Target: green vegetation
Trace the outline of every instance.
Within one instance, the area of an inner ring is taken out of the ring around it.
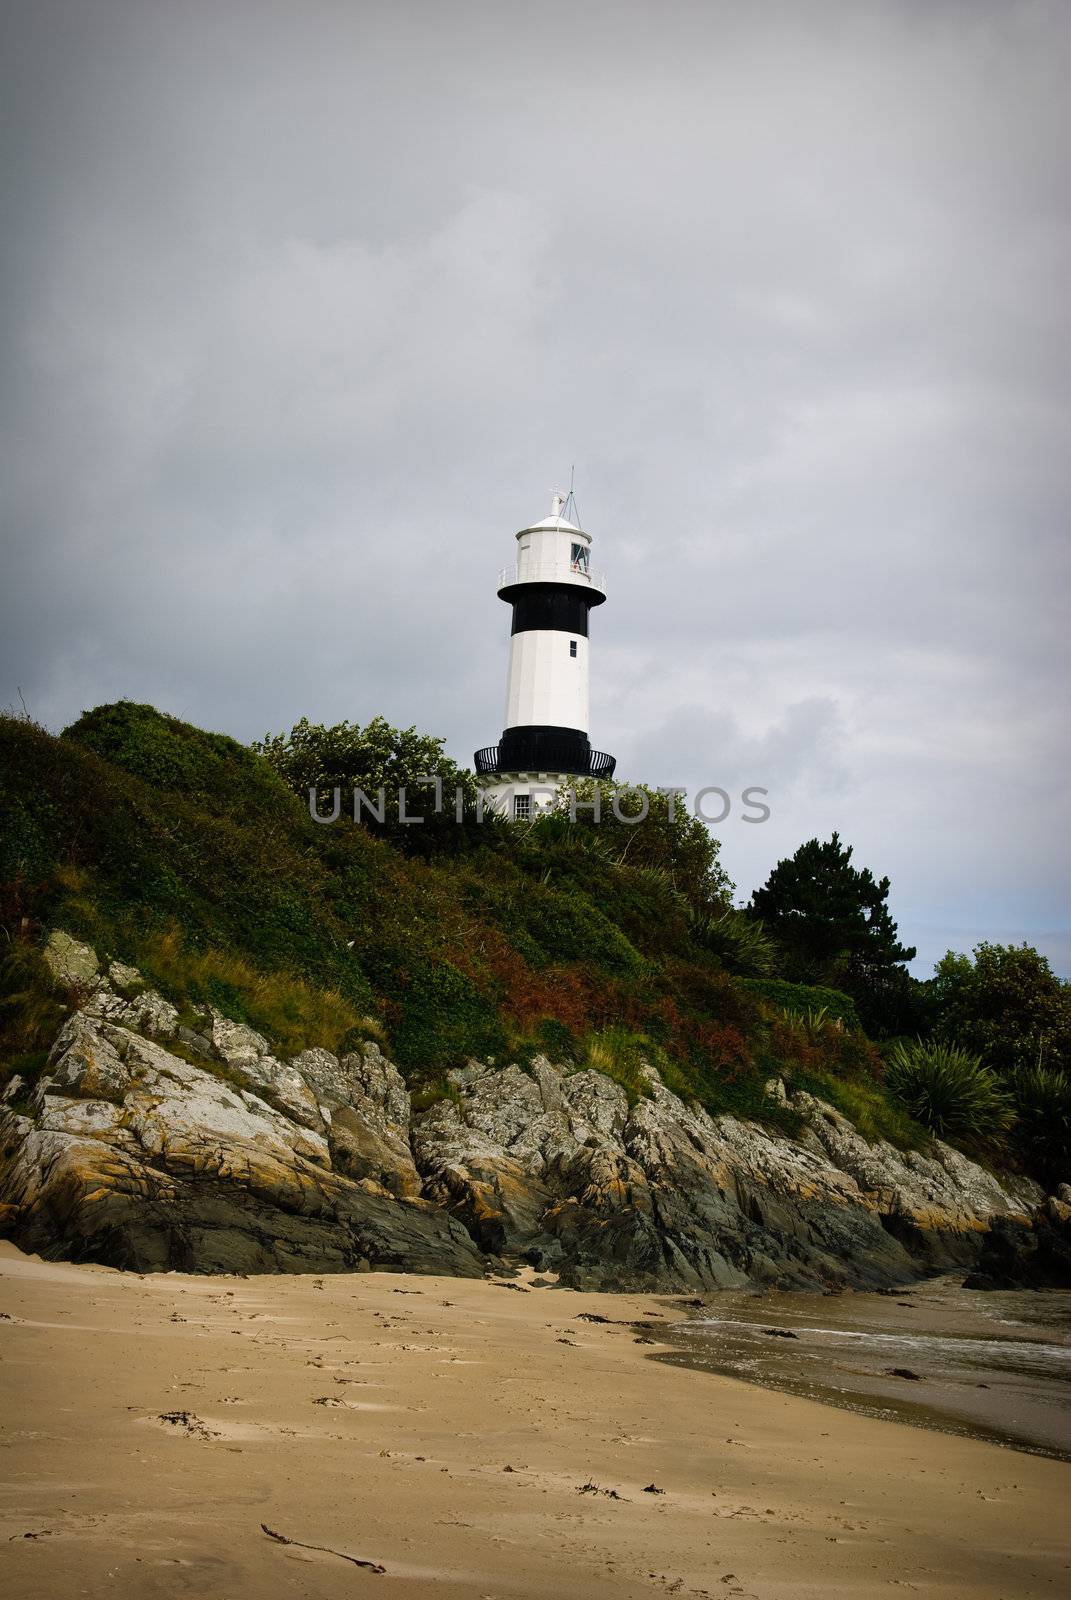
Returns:
[[[1071,986],[1056,978],[1047,959],[1028,945],[1006,946],[984,942],[976,947],[973,958],[949,951],[937,966],[931,988],[938,1015],[937,1030],[942,1037],[954,1038],[981,1056],[987,1067],[1006,1076],[1026,1067],[1071,1065]]]
[[[591,1035],[586,1043],[582,1065],[600,1071],[618,1083],[624,1089],[630,1105],[635,1105],[641,1098],[651,1092],[642,1075],[642,1068],[645,1062],[650,1062],[653,1052],[649,1042],[642,1036],[621,1027],[609,1027]]]
[[[959,1047],[934,1041],[910,1044],[899,1040],[890,1051],[886,1063],[886,1081],[892,1094],[916,1120],[941,1137],[980,1145],[1008,1131],[1014,1120],[1014,1109],[1011,1097],[995,1074],[988,1070],[975,1055]]]
[[[915,1023],[913,1011],[918,987],[902,965],[915,957],[916,949],[899,944],[897,927],[888,909],[889,878],[875,879],[871,871],[852,866],[852,850],[834,833],[828,842],[811,839],[773,869],[765,885],[753,894],[750,907],[781,951],[780,975],[796,983],[837,987],[853,997],[864,1026],[877,1037],[908,1031]]]
[[[858,1029],[860,1024],[854,1001],[844,992],[824,986],[797,984],[778,979],[745,979],[747,988],[754,994],[786,1011],[803,1014],[816,1010],[823,1010],[830,1018],[841,1021],[848,1027]]]
[[[737,908],[726,909],[719,909],[715,912],[692,913],[691,932],[695,943],[717,957],[726,970],[745,978],[762,979],[775,972],[778,962],[778,948],[758,920]]]
[[[0,1084],[17,1075],[27,1084],[32,1084],[44,1068],[51,1045],[71,1005],[79,996],[59,990],[40,951],[24,939],[11,940],[0,960]]]
[[[779,1081],[828,1099],[870,1137],[919,1146],[934,1132],[1055,1175],[1067,1161],[1069,993],[1035,952],[980,946],[974,961],[949,955],[930,986],[909,979],[885,903],[889,884],[853,867],[841,841],[809,845],[774,872],[747,912],[734,907],[716,841],[702,824],[649,791],[650,819],[633,828],[613,818],[606,785],[599,790],[603,825],[559,812],[521,826],[476,817],[473,777],[446,764],[440,742],[382,722],[319,729],[305,722],[253,750],[126,701],[88,713],[58,738],[25,721],[0,718],[0,1046],[4,1069],[33,1080],[73,996],[57,990],[38,951],[47,928],[60,927],[136,967],[194,1019],[208,1004],[263,1031],[283,1055],[313,1044],[340,1051],[374,1037],[399,1061],[420,1107],[453,1095],[445,1072],[468,1058],[529,1063],[538,1051],[572,1068],[594,1066],[622,1084],[632,1104],[650,1092],[643,1065],[655,1065],[670,1088],[712,1113],[732,1112],[793,1133],[801,1119],[780,1094]],[[447,811],[418,825],[354,823],[346,800],[339,823],[326,827],[309,816],[307,788],[378,791],[437,771],[445,777]],[[900,1012],[932,1019],[933,1040],[889,1050],[889,1070],[866,1032],[889,1033],[898,993]],[[462,789],[463,824],[453,822],[453,786]],[[965,1070],[959,1044],[983,1060]]]
[[[1027,1165],[1050,1187],[1066,1180],[1071,1172],[1071,1074],[1059,1068],[1035,1065],[1020,1069],[1011,1080],[1011,1091],[1015,1102],[1017,1140]]]
[[[482,837],[476,818],[477,785],[472,774],[459,768],[444,755],[444,740],[420,734],[413,728],[398,730],[378,716],[363,727],[345,722],[329,727],[311,724],[305,717],[287,734],[267,735],[251,747],[255,755],[262,756],[284,783],[308,807],[310,792],[315,790],[319,815],[331,816],[336,788],[343,815],[352,815],[355,789],[366,798],[358,802],[363,817],[382,806],[384,820],[377,824],[380,834],[410,854],[449,854],[473,849]],[[399,816],[398,790],[406,789],[406,816],[423,818],[422,822],[405,822]],[[437,776],[442,784],[441,806],[436,810],[436,789],[427,779]],[[461,826],[456,819],[456,792],[461,791]]]

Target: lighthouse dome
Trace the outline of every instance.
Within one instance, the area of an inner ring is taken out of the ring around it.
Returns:
[[[516,537],[520,540],[525,534],[545,531],[575,533],[581,534],[582,530],[575,524],[567,520],[561,515],[565,502],[560,494],[555,493],[552,499],[551,513],[548,517],[519,531]]]
[[[528,584],[548,584],[565,585],[586,590],[589,605],[600,605],[606,597],[599,577],[591,568],[591,536],[561,514],[565,503],[560,495],[554,494],[550,516],[517,531],[517,563],[499,573],[499,595],[509,601],[518,586]]]

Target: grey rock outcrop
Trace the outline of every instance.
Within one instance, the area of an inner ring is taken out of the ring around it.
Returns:
[[[138,1270],[249,1271],[333,1271],[374,1266],[472,1276],[483,1270],[480,1255],[462,1225],[416,1195],[418,1182],[393,1192],[378,1181],[358,1181],[333,1164],[330,1141],[312,1089],[296,1074],[321,1126],[308,1126],[305,1098],[290,1107],[185,1061],[156,1041],[101,1016],[77,1012],[65,1023],[51,1053],[47,1071],[20,1112],[12,1095],[0,1112],[0,1209],[9,1235],[22,1247],[52,1257],[97,1261]],[[251,1048],[243,1036],[220,1029],[220,1041],[249,1073],[264,1072],[277,1088],[280,1064]]]
[[[802,1138],[790,1140],[750,1123],[688,1107],[647,1068],[648,1095],[631,1108],[621,1087],[597,1071],[562,1074],[541,1057],[526,1075],[514,1066],[496,1072],[475,1062],[450,1075],[460,1103],[443,1102],[415,1122],[411,1141],[427,1195],[458,1216],[486,1251],[520,1254],[578,1287],[707,1289],[742,1284],[881,1286],[974,1260],[993,1217],[1026,1217],[1041,1197],[1032,1184],[1006,1185],[939,1141],[927,1154],[899,1151],[887,1143],[868,1144],[834,1108],[803,1094],[791,1100],[808,1121]]]
[[[95,950],[75,939],[63,930],[54,930],[49,936],[43,950],[44,958],[57,981],[66,986],[78,985],[91,990],[99,981],[99,963]]]
[[[134,969],[113,962],[104,975],[93,950],[55,935],[48,946],[82,1003],[58,1035],[44,1075],[31,1090],[14,1082],[0,1105],[0,1216],[17,1244],[42,1253],[136,1268],[247,1271],[354,1270],[370,1264],[473,1276],[490,1257],[528,1260],[576,1287],[699,1290],[751,1283],[790,1287],[891,1285],[934,1270],[975,1264],[986,1239],[994,1277],[1035,1238],[1047,1262],[1052,1238],[1067,1234],[1064,1202],[1031,1231],[1041,1192],[1026,1182],[1001,1181],[940,1141],[921,1153],[868,1142],[832,1106],[773,1082],[770,1093],[805,1119],[797,1139],[683,1103],[648,1067],[644,1095],[632,1105],[620,1085],[595,1070],[561,1070],[544,1057],[499,1069],[474,1061],[449,1073],[452,1094],[415,1117],[402,1075],[373,1040],[340,1057],[317,1047],[283,1062],[258,1032],[211,1010],[192,1031]]]

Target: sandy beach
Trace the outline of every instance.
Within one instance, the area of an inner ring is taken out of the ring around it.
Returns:
[[[2,1549],[6,1592],[17,1597],[125,1595],[546,1597],[753,1596],[760,1600],[827,1596],[1056,1597],[1071,1585],[1067,1464],[843,1412],[804,1399],[649,1360],[664,1344],[637,1342],[634,1320],[671,1321],[688,1313],[681,1302],[568,1292],[549,1287],[388,1274],[248,1279],[126,1275],[102,1268],[44,1263],[0,1246],[0,1357],[3,1363]]]

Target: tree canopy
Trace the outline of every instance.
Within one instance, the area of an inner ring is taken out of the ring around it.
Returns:
[[[443,738],[419,733],[413,726],[400,731],[378,715],[363,726],[345,721],[332,726],[316,725],[304,717],[287,733],[269,734],[252,745],[253,750],[264,757],[287,785],[307,802],[310,789],[316,791],[323,815],[330,816],[333,790],[339,789],[343,817],[352,815],[354,790],[360,790],[375,807],[381,788],[385,791],[384,822],[370,824],[412,853],[454,853],[472,843],[477,793],[474,776],[445,756]],[[422,823],[400,821],[398,795],[406,789],[406,814],[425,818]],[[436,792],[428,778],[441,779],[441,807],[436,811]],[[455,793],[461,790],[463,819],[459,827],[455,807]],[[362,807],[359,820],[368,822],[370,813]]]
[[[888,907],[889,878],[875,879],[870,869],[852,865],[852,847],[843,844],[835,831],[829,841],[810,840],[776,865],[764,886],[753,893],[750,907],[782,950],[783,975],[791,981],[837,987],[854,997],[867,1030],[884,1035],[916,1027],[917,986],[904,967],[917,951],[898,942],[898,929]]]
[[[1047,958],[1026,943],[1016,946],[983,942],[976,946],[972,958],[949,950],[937,965],[931,987],[937,1012],[936,1031],[977,1053],[991,1069],[1008,1074],[1027,1067],[1071,1068],[1071,985],[1056,977]]]

